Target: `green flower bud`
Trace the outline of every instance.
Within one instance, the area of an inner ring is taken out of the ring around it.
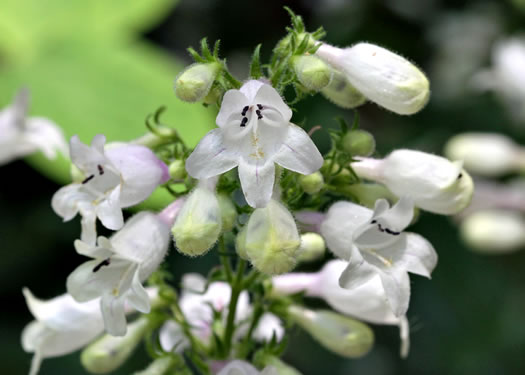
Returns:
[[[319,172],[315,172],[308,175],[300,175],[298,180],[300,185],[307,194],[315,194],[319,192],[323,188],[324,184],[324,180],[323,175]]]
[[[121,337],[113,336],[107,334],[91,344],[81,353],[81,363],[88,372],[96,374],[103,374],[112,372],[123,364],[130,356],[142,340],[148,328],[149,322],[146,317],[142,317],[128,325],[126,335]]]
[[[179,363],[175,357],[169,356],[159,358],[155,359],[147,368],[141,371],[133,373],[135,375],[166,375],[171,374],[176,367]]]
[[[259,367],[265,368],[269,367],[274,370],[271,374],[282,375],[302,375],[298,370],[282,361],[281,359],[273,355],[269,355],[263,351],[259,351],[255,356],[254,360],[255,364]]]
[[[219,63],[197,63],[192,65],[191,65],[181,72],[175,81],[175,92],[178,98],[187,102],[196,102],[201,100],[208,94],[213,83],[221,67]]]
[[[237,217],[237,211],[235,206],[230,198],[225,194],[218,194],[217,197],[221,214],[222,224],[222,231],[225,232],[231,231],[234,228]]]
[[[375,202],[379,199],[386,199],[392,203],[397,202],[398,197],[395,195],[382,184],[374,183],[358,183],[356,184],[346,185],[338,187],[338,191],[354,196],[360,204],[365,206],[369,208],[375,208]]]
[[[200,184],[190,195],[178,215],[172,228],[172,232],[175,242],[176,247],[181,253],[191,256],[197,256],[206,253],[217,241],[221,231],[221,213],[216,195],[212,190]]]
[[[326,248],[324,239],[319,234],[311,232],[301,235],[301,245],[299,249],[298,262],[307,262],[314,261],[321,258],[325,253]]]
[[[237,253],[241,258],[249,261],[250,259],[246,251],[246,231],[247,233],[246,226],[238,233],[235,243]]]
[[[296,305],[291,305],[288,310],[290,317],[320,343],[326,348],[342,356],[349,358],[357,358],[366,355],[372,347],[374,340],[373,331],[365,324],[354,319],[326,310],[313,311]]]
[[[288,272],[295,266],[299,248],[301,243],[298,231],[294,220],[290,212],[280,203],[272,199],[266,207],[256,209],[250,217],[245,229],[244,240],[240,247],[255,267],[262,272],[268,274],[279,274]],[[242,240],[238,238],[238,243]]]
[[[187,175],[186,169],[185,168],[185,164],[183,160],[176,160],[169,164],[169,173],[170,177],[174,180],[183,180]]]
[[[328,100],[341,107],[347,109],[351,109],[360,106],[366,102],[366,97],[357,90],[346,78],[343,74],[336,70],[333,70],[332,79],[329,85],[322,89],[321,92]]]
[[[365,157],[371,155],[375,150],[376,143],[373,135],[366,131],[362,130],[349,130],[344,136],[342,140],[342,145],[344,150],[348,153],[353,156],[363,156]]]
[[[309,90],[318,91],[327,86],[330,82],[332,74],[332,69],[324,62],[319,58],[313,55],[303,55],[301,56],[295,56],[291,59],[291,63],[294,70],[300,83]]]
[[[212,86],[208,94],[204,97],[203,102],[204,104],[211,105],[217,103],[221,97],[223,90],[218,86]]]

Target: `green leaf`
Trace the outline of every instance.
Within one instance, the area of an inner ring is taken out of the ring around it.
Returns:
[[[261,67],[260,54],[261,43],[255,47],[250,66],[250,76],[255,79],[258,79],[263,75]]]

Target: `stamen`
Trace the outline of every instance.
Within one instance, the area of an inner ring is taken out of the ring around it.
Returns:
[[[110,258],[107,258],[93,268],[92,272],[94,272],[94,273],[98,271],[104,266],[109,266],[110,264]]]
[[[383,226],[374,219],[374,220],[371,221],[371,224],[377,224],[379,232],[385,232],[392,235],[396,236],[400,234],[402,232],[397,232],[392,230],[388,228],[383,228]]]
[[[103,165],[97,165],[98,170],[99,174],[99,175],[103,175],[104,174],[104,170],[102,166]]]
[[[263,118],[263,117],[260,110],[256,110],[256,114],[257,114],[259,120]]]
[[[240,125],[241,127],[245,127],[248,120],[248,118],[247,117],[243,117],[243,118]]]
[[[82,181],[82,184],[86,184],[87,183],[95,177],[95,175],[91,175],[89,176]]]
[[[249,107],[250,106],[245,106],[243,109],[241,114],[243,115],[241,116],[245,116],[247,111],[248,111]]]
[[[464,176],[462,175],[464,174],[460,173],[457,178],[458,180],[462,178]]]
[[[261,104],[257,104],[258,109],[261,110],[263,109],[263,106]]]

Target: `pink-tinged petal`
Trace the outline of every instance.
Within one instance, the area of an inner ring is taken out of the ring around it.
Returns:
[[[287,136],[283,144],[274,159],[275,162],[285,168],[305,175],[313,173],[323,166],[323,158],[315,145],[309,136],[302,128],[290,123],[290,124]]]
[[[386,296],[394,314],[398,317],[404,316],[408,310],[410,298],[410,281],[407,272],[404,270],[399,270],[395,269],[390,272],[380,272],[381,281],[385,290]]]
[[[350,289],[358,287],[362,285],[368,281],[378,273],[377,269],[364,260],[359,251],[355,246],[352,246],[352,252],[349,263],[345,269],[342,273],[339,279],[339,284],[341,288]]]
[[[238,90],[233,89],[227,91],[224,96],[219,112],[216,119],[216,124],[220,127],[224,127],[228,122],[231,116],[238,113],[239,117],[239,120],[241,120],[241,113],[243,109],[246,105],[250,105],[251,103],[244,93]]]
[[[241,186],[246,200],[249,205],[255,208],[261,208],[266,206],[269,202],[272,196],[275,177],[275,167],[273,162],[271,161],[261,165],[258,164],[258,160],[254,163],[248,163],[242,158],[239,163],[238,170]]]
[[[131,284],[131,289],[126,296],[126,299],[129,304],[138,311],[146,314],[150,312],[151,309],[150,302],[148,295],[141,282],[139,278],[139,273],[138,271],[133,275],[133,280]]]
[[[118,147],[106,151],[106,156],[120,173],[122,181],[120,196],[120,207],[128,207],[137,204],[149,197],[158,185],[165,181],[166,175],[166,167],[155,155],[151,150],[146,147],[138,145],[127,145]]]
[[[124,224],[124,220],[120,203],[120,186],[117,186],[97,207],[97,215],[100,220],[105,227],[112,230],[119,230]]]
[[[267,105],[273,107],[279,112],[280,112],[284,120],[285,121],[289,121],[292,117],[292,110],[288,107],[279,94],[273,87],[267,84],[263,84],[258,90],[256,95],[252,102],[254,104],[262,104],[263,106]]]
[[[231,153],[227,148],[224,143],[221,129],[213,129],[204,136],[187,160],[185,166],[190,176],[199,179],[204,179],[219,175],[237,166],[238,162],[238,157]]]
[[[105,329],[107,333],[113,336],[124,336],[127,331],[127,327],[125,314],[124,307],[124,298],[115,298],[114,296],[105,294],[102,298],[100,305],[102,314],[104,321]]]

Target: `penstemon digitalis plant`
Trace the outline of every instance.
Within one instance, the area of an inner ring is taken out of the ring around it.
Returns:
[[[295,104],[317,92],[338,106],[352,110],[368,100],[403,116],[420,111],[429,99],[429,82],[422,72],[408,60],[384,48],[364,42],[342,49],[323,43],[324,31],[307,32],[301,18],[288,9],[293,23],[267,63],[260,62],[260,45],[255,48],[248,80],[235,79],[219,55],[219,42],[210,50],[204,38],[200,52],[188,49],[195,61],[175,79],[175,93],[179,99],[218,108],[217,127],[206,134],[194,149],[189,148],[174,129],[161,123],[161,109],[147,119],[148,133],[133,142],[107,144],[104,135],[96,135],[88,146],[74,136],[69,143],[73,182],[57,191],[52,200],[53,210],[66,221],[81,215],[81,236],[73,245],[80,255],[90,258],[68,275],[66,294],[47,301],[36,299],[27,288],[23,292],[34,319],[22,332],[22,348],[34,354],[30,374],[37,374],[43,358],[61,356],[82,348],[81,363],[90,373],[110,373],[124,363],[142,341],[153,361],[140,375],[185,374],[296,374],[301,373],[280,359],[287,347],[287,333],[297,325],[327,349],[347,358],[360,358],[373,347],[374,335],[367,323],[399,326],[402,357],[409,352],[409,326],[406,317],[410,296],[409,272],[429,278],[438,261],[432,245],[419,234],[404,231],[413,222],[416,209],[449,216],[466,208],[473,193],[473,182],[460,163],[415,150],[399,149],[381,159],[370,157],[376,148],[372,134],[358,128],[358,119],[350,126],[342,121],[340,130],[329,130],[332,148],[323,156],[303,128],[291,122]],[[0,113],[0,124],[25,146],[2,156],[2,162],[43,148],[50,157],[64,146],[57,126],[46,122],[44,126],[25,118],[26,93],[21,93],[13,105]],[[206,276],[184,274],[179,289],[170,284],[170,272],[163,264],[172,238],[178,253],[195,258],[215,250],[221,263]],[[174,201],[160,212],[140,211],[126,221],[121,210],[144,201],[158,186],[170,190]],[[335,256],[316,273],[292,272],[299,263],[325,258],[325,247]],[[314,310],[305,306],[309,298],[322,298],[331,309]],[[115,233],[108,238],[96,234],[96,220]]]

